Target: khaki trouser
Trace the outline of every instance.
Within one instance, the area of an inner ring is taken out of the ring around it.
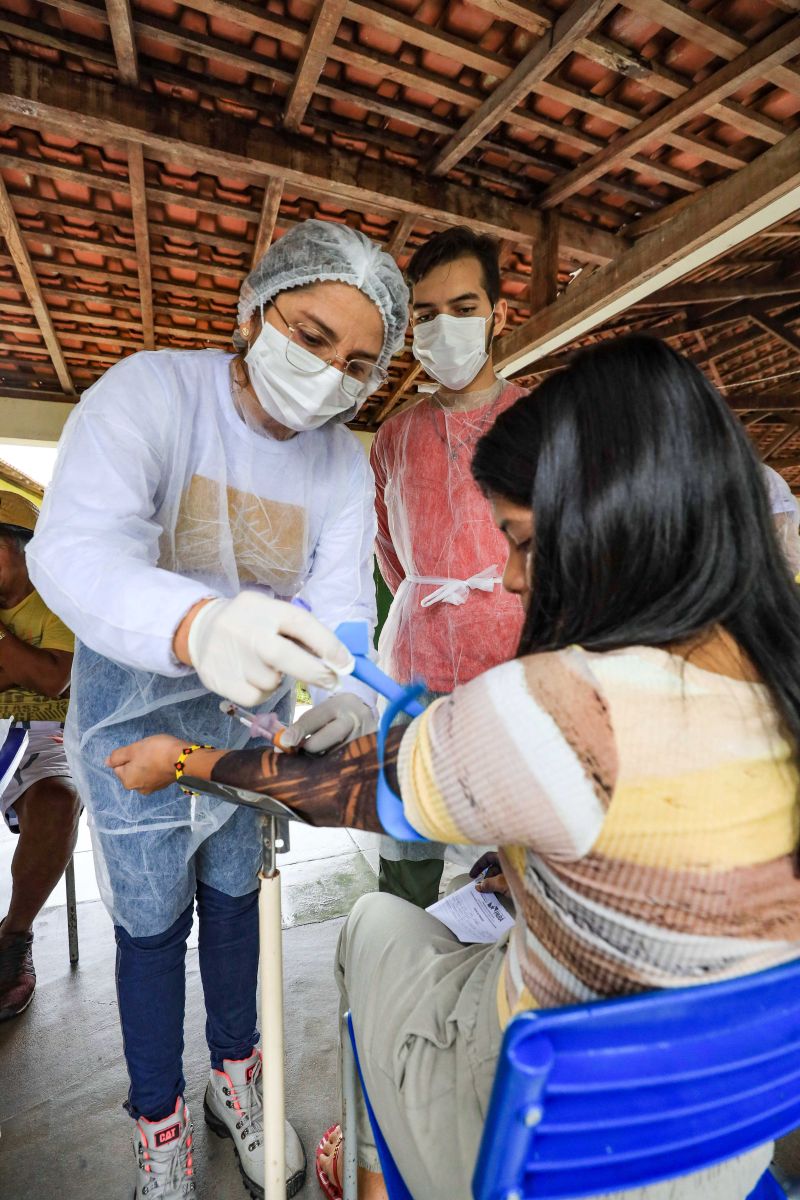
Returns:
[[[341,1013],[351,1009],[365,1085],[385,1139],[414,1200],[467,1200],[502,1038],[497,1015],[496,988],[505,953],[505,940],[491,946],[462,946],[436,918],[396,897],[375,892],[359,899],[340,934],[335,972],[341,995]],[[770,1143],[746,1155],[694,1175],[596,1200],[745,1200],[771,1159]],[[358,1096],[358,1165],[372,1171],[381,1170],[364,1104]]]

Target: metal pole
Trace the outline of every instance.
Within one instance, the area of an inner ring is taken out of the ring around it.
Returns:
[[[262,820],[262,869],[260,874],[259,915],[261,989],[261,1019],[263,1054],[263,1075],[265,1200],[285,1200],[286,1190],[284,1127],[284,1045],[281,892],[280,874],[276,865],[277,839],[277,819],[266,814]]]
[[[357,1200],[357,1128],[356,1105],[356,1069],[354,1056],[346,1013],[340,1023],[341,1069],[343,1156],[339,1159],[343,1169],[342,1184],[343,1200]]]

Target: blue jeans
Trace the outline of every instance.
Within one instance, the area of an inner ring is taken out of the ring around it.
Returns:
[[[154,936],[134,938],[121,926],[115,926],[117,949],[116,980],[125,1057],[131,1081],[126,1108],[134,1119],[160,1120],[172,1112],[185,1087],[182,1064],[185,999],[185,960],[187,939],[192,926],[193,906],[191,902],[167,931]],[[257,890],[242,896],[229,896],[198,879],[196,897],[199,922],[199,961],[207,1015],[206,1034],[213,1068],[220,1069],[224,1059],[240,1060],[249,1057],[258,1040],[256,996],[259,947]]]

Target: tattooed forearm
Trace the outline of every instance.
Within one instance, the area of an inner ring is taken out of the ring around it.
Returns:
[[[210,772],[213,781],[268,795],[296,810],[316,826],[340,826],[382,832],[376,811],[378,768],[375,734],[353,740],[342,748],[324,756],[276,754],[256,749],[233,751],[223,756]],[[386,745],[385,768],[389,784],[397,791],[397,757],[404,728],[391,731]]]

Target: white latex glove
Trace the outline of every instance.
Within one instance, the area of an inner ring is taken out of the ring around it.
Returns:
[[[188,650],[191,662],[202,682],[209,690],[248,708],[261,704],[278,686],[283,675],[292,676],[311,686],[333,689],[338,681],[337,668],[345,674],[353,658],[335,635],[302,608],[250,591],[244,591],[232,599],[216,599],[199,609],[189,629]]]
[[[343,692],[322,702],[306,712],[282,734],[280,744],[282,749],[301,746],[305,753],[322,754],[342,746],[353,739],[375,731],[379,721],[374,710],[355,694]]]

